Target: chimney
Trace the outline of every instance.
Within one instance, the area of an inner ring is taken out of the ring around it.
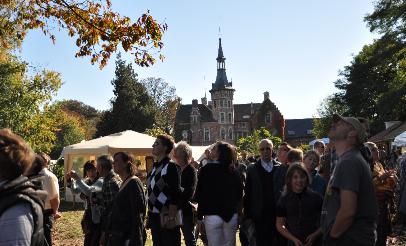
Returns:
[[[269,93],[270,92],[266,91],[264,93],[264,101],[267,100],[269,100]]]
[[[387,129],[397,124],[399,124],[402,122],[400,121],[387,121],[389,122],[384,122],[385,124],[385,129]]]
[[[255,114],[254,113],[254,109],[252,101],[251,103],[251,115]]]
[[[198,100],[197,99],[193,99],[192,102],[192,107],[197,107],[198,105]]]

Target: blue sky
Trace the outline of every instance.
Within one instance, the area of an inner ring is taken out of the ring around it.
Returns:
[[[276,1],[272,0],[232,1],[151,1],[141,0],[135,1],[113,0],[113,8],[122,14],[130,17],[135,20],[148,9],[157,21],[168,23],[168,29],[164,37],[165,48],[161,51],[166,57],[165,62],[159,62],[151,68],[144,68],[133,66],[140,78],[153,77],[160,77],[175,87],[184,104],[190,104],[193,98],[200,99],[209,90],[216,77],[216,60],[220,25],[228,79],[232,79],[235,95],[235,103],[262,102],[264,91],[269,91],[270,99],[274,102],[286,119],[313,117],[321,100],[335,91],[333,83],[338,77],[338,71],[351,62],[352,56],[360,51],[363,45],[371,43],[376,36],[370,33],[363,20],[364,16],[373,10],[373,1],[361,0],[335,0],[331,1],[319,0],[292,0]],[[75,58],[76,47],[73,40],[63,32],[56,32],[57,41],[55,45],[38,31],[31,31],[23,44],[21,56],[33,65],[60,72],[64,83],[58,94],[57,99],[76,99],[101,110],[109,109],[113,95],[110,81],[114,78],[114,56],[103,70],[90,64],[90,58]],[[130,55],[123,55],[124,59],[131,63]]]

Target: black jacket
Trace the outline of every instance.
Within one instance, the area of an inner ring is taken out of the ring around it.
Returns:
[[[252,219],[255,221],[261,220],[264,210],[264,194],[263,185],[261,182],[260,173],[263,168],[261,165],[261,159],[254,164],[255,165],[250,165],[247,170],[247,177],[245,186],[244,207],[244,215],[248,218]],[[273,179],[272,187],[274,196],[274,203],[275,207],[283,189],[285,177],[285,171],[277,161],[273,160],[273,168],[271,172]]]
[[[209,163],[200,169],[196,191],[194,200],[198,203],[198,218],[200,219],[205,215],[219,215],[224,221],[228,222],[237,211],[239,203],[241,200],[243,193],[243,185],[239,173],[235,170],[230,170],[230,166],[222,163]]]

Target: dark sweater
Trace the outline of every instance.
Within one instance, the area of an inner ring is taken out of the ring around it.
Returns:
[[[192,211],[192,207],[189,202],[190,201],[191,201],[194,195],[197,183],[197,172],[194,167],[190,166],[192,165],[187,165],[183,171],[182,169],[181,178],[181,187],[182,191],[181,196],[181,204],[180,206],[182,210],[184,218],[185,217],[189,217],[193,215]]]
[[[150,172],[147,177],[148,187],[148,193],[154,193],[158,197],[160,188],[157,186],[152,190],[150,186],[151,179],[155,178],[157,175],[164,180],[165,184],[161,192],[167,197],[167,199],[164,205],[167,206],[171,204],[179,206],[181,193],[180,179],[180,175],[179,171],[178,166],[167,157],[166,157],[159,162],[155,162],[153,165],[154,168],[157,169],[162,165],[168,164],[167,170],[165,175],[160,176],[162,173],[155,174],[152,178]],[[150,212],[152,211],[154,206],[160,210],[162,207],[162,204],[159,204],[159,200],[157,198],[154,203],[150,200],[148,200],[148,208]]]
[[[143,222],[146,211],[146,200],[141,181],[137,178],[133,177],[121,191],[117,195],[113,203],[109,226],[107,232],[123,238],[124,239],[130,239],[130,245],[138,246],[139,245],[143,245]]]
[[[306,238],[312,233],[316,231],[319,227],[319,223],[322,205],[323,201],[321,195],[315,192],[310,189],[307,189],[301,193],[288,192],[282,195],[279,200],[277,205],[276,214],[277,217],[282,217],[286,218],[286,226],[290,233],[300,240],[304,243]]]
[[[205,215],[219,215],[224,221],[228,222],[237,211],[239,203],[241,200],[243,193],[243,185],[239,173],[235,170],[230,170],[228,165],[220,163],[208,163],[199,171],[198,181],[195,196],[195,200],[198,204],[198,218],[201,219]]]

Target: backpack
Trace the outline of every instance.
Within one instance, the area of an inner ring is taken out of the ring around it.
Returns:
[[[33,219],[34,223],[34,228],[33,233],[31,239],[31,246],[42,246],[46,245],[44,234],[43,225],[43,212],[44,204],[43,200],[46,196],[46,192],[38,189],[38,187],[31,183],[27,177],[21,176],[7,183],[2,187],[0,189],[0,216],[8,209],[13,206],[20,203],[29,203],[32,210]]]

